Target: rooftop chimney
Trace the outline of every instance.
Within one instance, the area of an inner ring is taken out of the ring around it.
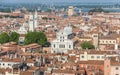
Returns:
[[[116,61],[119,62],[119,58],[117,57],[116,56]]]
[[[114,49],[117,50],[118,50],[118,44],[114,44]]]

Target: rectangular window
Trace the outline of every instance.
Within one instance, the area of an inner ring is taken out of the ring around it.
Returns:
[[[55,49],[55,45],[54,43],[54,47]]]
[[[97,37],[97,35],[94,35],[94,37]]]
[[[108,43],[108,41],[105,42]]]
[[[101,58],[99,57],[101,56],[97,56],[97,59]]]
[[[103,59],[104,59],[104,56],[100,57]]]
[[[91,56],[91,58],[94,58],[94,56]]]
[[[115,43],[115,41],[112,42]]]
[[[118,66],[117,68],[116,66],[116,70],[119,70]]]
[[[60,39],[62,38],[61,36]]]
[[[71,48],[71,45],[69,45],[69,48]]]
[[[105,42],[103,41],[102,41],[103,43]]]
[[[84,58],[84,56],[80,56],[83,58]]]
[[[60,46],[59,44],[59,48],[65,48],[65,45],[61,44]]]
[[[111,41],[110,42],[111,44]]]

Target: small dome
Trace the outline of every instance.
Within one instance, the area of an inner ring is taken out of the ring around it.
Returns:
[[[72,33],[72,27],[71,26],[67,26],[64,28],[64,32],[68,34],[68,35]]]

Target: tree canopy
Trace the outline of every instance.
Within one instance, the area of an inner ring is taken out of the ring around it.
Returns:
[[[46,35],[42,32],[41,31],[39,32],[29,32],[25,35],[25,39],[24,43],[26,44],[37,43],[43,46],[47,43],[47,39]],[[0,42],[1,44],[13,41],[14,42],[18,42],[19,40],[19,36],[21,35],[17,34],[19,33],[13,32],[9,35],[6,33],[4,32],[0,34]]]
[[[9,37],[7,33],[4,32],[0,34],[0,42],[1,44],[9,42]]]
[[[81,45],[82,49],[95,49],[94,45],[93,45],[89,42],[85,41],[87,42],[83,42]]]
[[[94,8],[90,10],[89,9],[89,14],[93,14],[93,12],[102,12],[109,13],[109,11],[107,11],[101,8]]]
[[[9,41],[18,42],[19,40],[19,36],[21,35],[17,34],[19,33],[13,32],[9,35]]]
[[[37,34],[38,38],[37,39],[37,43],[41,45],[45,45],[45,44],[47,41],[47,39],[44,33],[42,32],[38,32]]]
[[[41,45],[44,45],[47,41],[47,39],[44,33],[40,31],[41,32],[28,32],[25,37],[25,44],[37,43]]]

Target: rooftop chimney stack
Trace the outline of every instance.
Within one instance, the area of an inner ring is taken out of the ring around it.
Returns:
[[[118,44],[115,44],[114,47],[115,50],[118,50]]]

